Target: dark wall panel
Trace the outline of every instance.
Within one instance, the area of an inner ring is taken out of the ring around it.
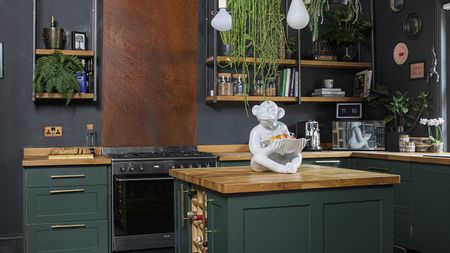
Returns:
[[[197,96],[196,92],[197,82],[197,56],[198,52],[197,29],[198,22],[197,15],[197,1],[176,0],[176,1],[111,0],[104,3],[103,72],[103,132],[104,146],[140,146],[191,145],[196,143],[197,109]]]
[[[21,252],[9,246],[14,244],[17,239],[16,235],[22,235],[22,168],[21,163],[24,147],[36,147],[84,145],[86,123],[93,123],[98,134],[100,129],[100,107],[98,103],[80,103],[74,102],[66,107],[63,102],[59,103],[48,102],[44,103],[36,103],[32,101],[32,92],[33,26],[33,1],[27,0],[0,0],[0,41],[4,42],[5,78],[0,80],[0,176],[0,237],[7,237],[0,245],[0,252],[11,250],[11,252]],[[44,125],[62,125],[64,134],[62,138],[43,138],[43,129]],[[58,19],[62,21],[66,17],[73,17],[67,14],[74,11],[69,8],[64,10]],[[11,237],[14,242],[8,243]],[[38,34],[43,32],[38,30]]]

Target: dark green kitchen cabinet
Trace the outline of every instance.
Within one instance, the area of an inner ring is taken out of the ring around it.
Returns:
[[[107,166],[63,166],[59,167],[32,167],[24,169],[24,205],[25,253],[59,252],[100,253],[108,253],[110,246],[109,211],[109,171]]]
[[[217,253],[263,253],[268,252],[301,253],[346,253],[353,252],[376,253],[393,253],[393,191],[392,186],[375,186],[371,187],[345,188],[317,190],[291,191],[256,193],[224,194],[207,190],[208,252]],[[176,244],[176,253],[191,253],[191,248],[189,244],[191,221],[186,219],[184,228],[177,225],[176,234],[180,241]],[[175,216],[177,224],[184,222],[181,206],[176,204]],[[181,192],[179,186],[186,183],[176,179],[175,189]],[[177,193],[176,202],[182,203]]]
[[[241,161],[220,161],[220,167],[226,167],[243,166],[249,166],[250,164],[250,160],[245,160]]]
[[[426,253],[446,253],[450,252],[450,166],[446,165],[423,164],[413,163],[413,204],[412,208],[413,218],[413,236],[412,245],[415,250]]]
[[[191,188],[190,184],[183,182],[175,181],[174,186],[174,209],[179,211],[174,212],[175,236],[175,245],[176,253],[191,252],[191,227],[187,219],[187,214],[191,209],[189,192]]]
[[[303,159],[302,164],[308,164],[326,166],[342,168],[352,168],[351,159],[351,158],[305,158],[307,159]]]

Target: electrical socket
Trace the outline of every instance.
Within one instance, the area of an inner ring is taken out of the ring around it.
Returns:
[[[62,126],[45,126],[44,129],[44,136],[47,137],[61,137],[63,133],[62,128]]]

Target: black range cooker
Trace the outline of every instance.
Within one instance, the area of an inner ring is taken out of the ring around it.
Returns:
[[[147,147],[143,148],[104,148],[102,152],[112,158],[112,245],[113,251],[150,250],[148,249],[174,248],[174,243],[173,178],[168,175],[169,169],[178,168],[201,168],[218,166],[218,156],[211,154],[197,151],[195,147]]]

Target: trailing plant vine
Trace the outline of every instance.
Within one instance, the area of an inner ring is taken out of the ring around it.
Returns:
[[[228,66],[236,68],[241,67],[241,72],[247,75],[245,90],[249,95],[251,86],[256,83],[258,78],[262,81],[264,85],[271,79],[275,78],[278,68],[278,62],[280,47],[286,47],[286,40],[283,22],[285,15],[281,8],[281,0],[229,0],[227,6],[233,17],[233,25],[231,30],[219,33],[223,43],[232,46],[231,57],[237,61],[229,61]],[[246,56],[253,58],[253,62],[257,62],[258,58],[258,64],[251,64],[243,60]],[[250,76],[250,70],[252,70],[252,75]]]

